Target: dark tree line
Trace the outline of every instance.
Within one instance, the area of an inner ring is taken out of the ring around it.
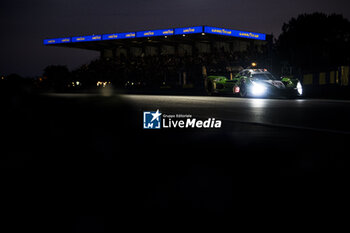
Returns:
[[[282,32],[275,42],[275,47],[277,54],[277,59],[288,64],[295,69],[303,72],[326,71],[341,65],[350,65],[350,24],[349,20],[338,14],[333,14],[327,15],[323,13],[314,13],[312,14],[300,14],[297,18],[293,18],[288,22],[283,24],[282,28]]]

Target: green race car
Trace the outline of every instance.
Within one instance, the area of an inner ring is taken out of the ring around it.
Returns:
[[[303,91],[302,86],[299,80],[286,77],[279,79],[275,77],[269,72],[265,69],[245,69],[241,71],[231,80],[224,76],[208,76],[207,78],[206,89],[208,94],[211,95],[217,94],[234,95],[242,97],[278,97],[282,96],[287,97],[298,97],[302,96]]]

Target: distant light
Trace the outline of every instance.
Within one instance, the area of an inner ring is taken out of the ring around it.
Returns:
[[[99,87],[105,88],[106,87],[110,86],[112,83],[109,81],[97,81],[96,86]]]
[[[251,64],[252,67],[256,67],[257,65],[257,63],[253,62]]]
[[[187,35],[183,34],[183,38],[184,37]]]
[[[202,33],[203,37],[205,34],[206,33]]]
[[[168,38],[166,35],[164,38]]]

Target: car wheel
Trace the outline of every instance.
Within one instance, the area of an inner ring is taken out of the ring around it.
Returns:
[[[210,80],[209,82],[208,80],[206,89],[207,95],[211,96],[212,94],[213,96],[213,84]]]
[[[247,97],[247,90],[246,85],[242,85],[240,88],[240,92],[239,93],[240,97],[244,97],[243,98]]]

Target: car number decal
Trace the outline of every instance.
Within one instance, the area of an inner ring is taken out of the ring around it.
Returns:
[[[272,83],[275,87],[279,88],[283,88],[284,86],[284,84],[282,82],[278,81],[272,81]]]

